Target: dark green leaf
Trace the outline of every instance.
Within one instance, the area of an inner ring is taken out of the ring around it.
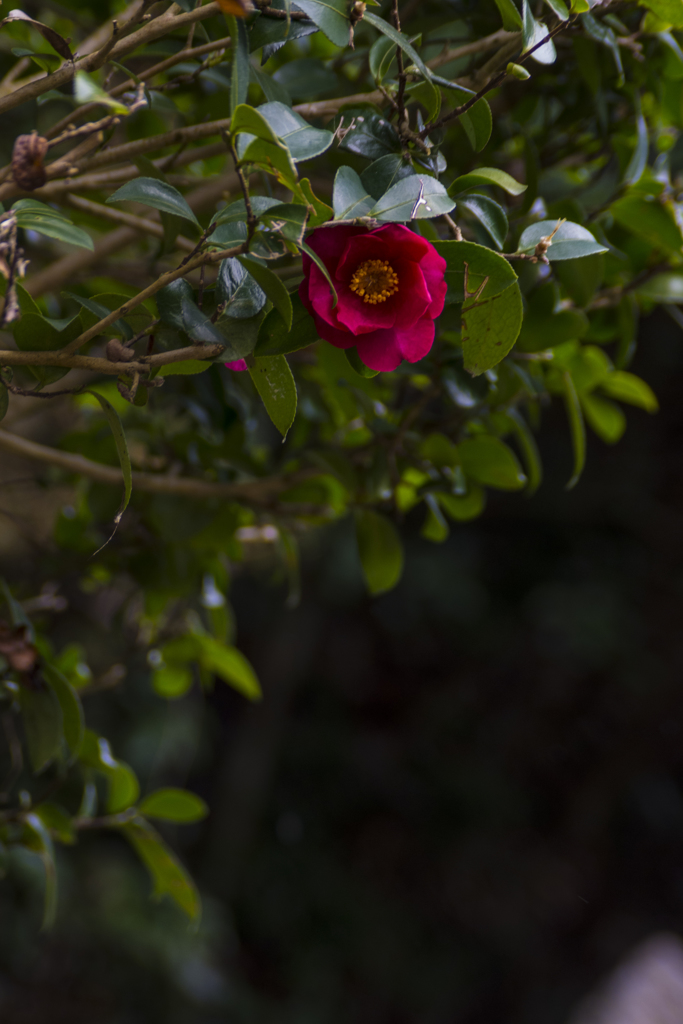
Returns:
[[[671,204],[663,204],[640,195],[635,192],[615,201],[609,208],[617,223],[625,227],[635,235],[643,239],[657,250],[668,250],[679,255],[683,241],[680,228],[675,218]]]
[[[227,15],[226,20],[232,41],[233,57],[231,72],[230,105],[230,114],[234,115],[236,108],[246,102],[250,79],[249,42],[247,30],[243,20],[232,15]]]
[[[132,469],[125,434],[118,414],[114,408],[104,396],[94,391],[87,391],[96,398],[100,405],[111,430],[115,444],[124,481],[124,497],[114,520],[115,528],[119,523],[123,514],[129,503],[132,491]]]
[[[53,666],[47,663],[42,666],[42,673],[46,681],[54,693],[60,705],[62,713],[64,737],[73,757],[78,755],[83,740],[84,730],[84,717],[82,705],[76,690],[72,687],[63,674]]]
[[[417,68],[425,79],[429,80],[431,76],[431,72],[424,63],[419,55],[405,35],[397,30],[390,24],[371,12],[366,10],[363,18],[364,22],[370,24],[387,37],[403,51]]]
[[[544,1],[561,21],[567,21],[569,17],[569,12],[566,5],[563,0],[544,0]]]
[[[94,244],[89,234],[84,230],[76,226],[63,214],[36,200],[30,199],[22,199],[13,204],[12,210],[15,214],[17,225],[26,230],[31,230],[67,243],[94,251]]]
[[[291,328],[293,312],[290,295],[282,281],[272,271],[244,255],[236,257],[242,265],[254,278],[278,311],[287,325]]]
[[[472,242],[460,241],[436,241],[432,243],[440,256],[446,260],[447,265],[445,276],[448,287],[448,302],[462,303],[465,298],[464,291],[465,263],[469,269],[468,285],[470,293],[475,292],[488,279],[482,296],[490,298],[502,292],[517,281],[517,275],[509,262],[504,258],[490,249]]]
[[[479,152],[486,146],[490,138],[492,130],[492,115],[488,102],[482,98],[460,116],[460,122],[474,151]]]
[[[297,244],[301,243],[305,232],[308,215],[308,206],[298,203],[282,204],[263,213],[260,217],[260,222],[266,230],[276,233],[284,238]]]
[[[369,58],[370,73],[377,84],[381,84],[388,73],[392,61],[395,57],[396,51],[396,45],[394,41],[387,37],[381,36],[375,41],[370,49]]]
[[[217,293],[219,302],[228,302],[224,316],[236,319],[248,319],[258,314],[263,308],[267,300],[265,293],[247,270],[236,258],[224,259],[220,264],[217,282]]]
[[[333,133],[324,129],[312,127],[295,111],[281,102],[270,102],[258,107],[258,113],[268,122],[275,134],[287,147],[292,158],[296,162],[308,160],[318,156],[327,151],[334,141]]]
[[[291,297],[293,310],[292,325],[289,329],[277,309],[271,310],[262,322],[259,331],[258,342],[253,352],[258,356],[284,355],[309,346],[318,340],[317,329],[313,319],[304,306],[298,294],[294,292]]]
[[[39,21],[35,20],[19,9],[14,9],[0,22],[0,26],[4,25],[14,20],[19,20],[26,23],[43,37],[64,60],[73,62],[74,58],[68,43],[62,36],[53,29]]]
[[[363,573],[369,592],[374,596],[392,589],[398,582],[402,573],[404,556],[400,538],[392,522],[385,515],[370,509],[358,509],[355,515],[356,536]]]
[[[483,226],[491,237],[498,249],[503,249],[509,228],[507,216],[502,207],[493,200],[486,196],[473,194],[458,200],[458,206],[463,208],[473,215]]]
[[[256,357],[253,364],[249,369],[252,380],[274,425],[285,438],[294,421],[297,404],[297,394],[296,385],[287,361],[283,355]]]
[[[323,32],[336,46],[345,47],[349,44],[350,23],[347,16],[348,6],[346,0],[303,0],[300,4],[297,0],[297,5]]]
[[[164,377],[176,375],[195,375],[203,372],[211,367],[212,362],[200,360],[185,360],[180,362],[170,363],[161,367],[159,371],[159,376]]]
[[[574,467],[572,476],[566,486],[570,490],[578,483],[585,464],[586,446],[585,426],[580,402],[574,382],[571,375],[568,371],[563,371],[562,376],[562,384],[566,411],[570,426],[570,430],[574,459]]]
[[[401,155],[390,153],[380,157],[364,170],[360,176],[363,187],[375,200],[379,200],[397,181],[413,175],[414,171],[411,165],[405,161]]]
[[[216,674],[225,682],[244,696],[251,700],[260,700],[262,695],[259,682],[251,665],[244,655],[236,648],[222,643],[213,637],[205,634],[198,634],[194,637],[197,647],[199,663],[206,671]],[[274,357],[281,360],[286,364],[284,357]],[[257,360],[258,364],[267,360]],[[275,399],[277,405],[280,399]],[[271,382],[275,376],[271,375]],[[281,404],[277,407],[282,410]]]
[[[147,796],[139,803],[138,808],[141,814],[150,817],[180,823],[189,823],[199,821],[207,816],[209,809],[204,800],[192,793],[182,789],[168,787],[155,791]]]
[[[53,925],[56,917],[57,903],[57,878],[53,844],[48,830],[38,814],[30,812],[25,815],[23,820],[25,829],[23,838],[26,846],[39,854],[43,863],[45,874],[44,911],[43,915],[42,928],[47,929]]]
[[[388,154],[400,154],[403,148],[399,136],[388,120],[366,107],[358,110],[354,108],[342,112],[337,123],[343,123],[348,130],[340,144],[340,148],[374,161]]]
[[[131,180],[122,186],[105,201],[109,204],[126,201],[137,202],[167,213],[174,214],[185,219],[198,226],[200,225],[195,215],[180,192],[173,186],[156,178],[142,176]]]
[[[503,28],[511,32],[522,30],[522,20],[518,10],[513,0],[495,0],[503,21]]]
[[[165,323],[186,333],[193,342],[208,344],[223,344],[223,338],[217,327],[211,323],[210,318],[196,305],[192,288],[185,279],[179,278],[158,292],[155,297],[160,318]]]
[[[539,488],[543,475],[541,457],[534,437],[526,421],[517,409],[511,408],[506,412],[522,453],[527,475],[527,493],[530,497]]]
[[[30,689],[25,685],[20,685],[18,695],[22,715],[22,720],[32,768],[35,773],[43,771],[61,752],[63,736],[63,718],[60,704],[53,690],[46,686],[40,689]]]

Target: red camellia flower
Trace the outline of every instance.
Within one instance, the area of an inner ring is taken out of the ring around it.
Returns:
[[[361,361],[374,371],[393,371],[403,359],[413,363],[421,359],[431,350],[435,333],[434,320],[443,310],[447,288],[444,278],[446,262],[429,242],[402,225],[389,224],[373,230],[353,226],[323,227],[316,229],[307,240],[326,267],[337,291],[338,301],[336,308],[326,276],[306,253],[302,253],[305,278],[298,289],[301,300],[314,319],[320,337],[337,347],[346,349],[356,346]]]

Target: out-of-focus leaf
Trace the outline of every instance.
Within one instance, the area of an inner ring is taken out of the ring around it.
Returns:
[[[445,493],[438,493],[437,498],[440,505],[451,519],[457,522],[469,521],[479,516],[484,509],[486,501],[486,493],[482,487],[470,482],[466,493],[461,495]]]
[[[523,0],[522,14],[524,51],[528,51],[535,46],[539,47],[532,53],[532,58],[539,63],[546,65],[552,64],[556,59],[556,50],[552,39],[548,39],[548,30],[544,23],[534,20],[529,0]],[[547,39],[548,41],[542,45],[537,45]]]
[[[134,848],[142,861],[149,870],[154,886],[153,894],[156,899],[168,894],[192,920],[199,917],[201,910],[200,898],[193,881],[175,856],[169,849],[154,828],[142,817],[121,825],[121,830]]]
[[[647,280],[636,289],[636,294],[640,297],[659,303],[683,303],[683,274],[674,271],[658,274]]]
[[[25,685],[21,685],[17,694],[22,714],[22,720],[32,768],[35,773],[40,773],[60,754],[64,735],[62,710],[56,695],[49,687],[30,689]]]
[[[513,0],[495,0],[497,6],[501,15],[504,29],[511,32],[522,30],[522,20],[518,10]]]
[[[364,22],[370,24],[387,37],[404,52],[426,80],[431,79],[431,73],[420,56],[414,48],[407,37],[381,18],[373,13],[366,10],[363,18]]]
[[[237,258],[241,264],[252,276],[278,311],[289,328],[291,328],[293,314],[291,298],[284,284],[272,271],[258,263],[244,256],[238,256]]]
[[[124,512],[128,505],[132,492],[132,468],[125,434],[118,414],[109,401],[100,393],[93,391],[87,392],[94,396],[99,403],[112,433],[124,481],[124,496],[114,519],[115,527],[119,524]]]
[[[519,490],[527,484],[527,479],[513,451],[500,439],[491,435],[482,434],[463,441],[458,447],[461,466],[467,477],[481,484],[503,490]]]
[[[72,757],[77,756],[83,740],[84,730],[84,716],[81,701],[76,691],[70,684],[62,673],[52,665],[45,663],[42,668],[42,674],[58,700],[62,712],[64,737],[70,749]]]
[[[622,409],[614,402],[593,393],[581,395],[581,405],[583,413],[588,424],[599,437],[608,444],[613,444],[619,441],[626,428],[626,418]]]
[[[45,876],[44,910],[42,925],[43,931],[49,928],[54,924],[57,907],[57,878],[53,846],[51,837],[47,828],[37,813],[29,812],[23,817],[24,829],[24,843],[30,849],[39,854],[44,866]]]
[[[600,387],[603,392],[613,398],[639,407],[650,413],[656,413],[659,408],[659,403],[653,391],[645,381],[633,374],[622,370],[615,370],[603,379],[600,383]]]
[[[237,648],[222,643],[213,637],[205,634],[199,634],[194,637],[198,649],[201,666],[206,670],[217,675],[232,687],[250,700],[260,700],[262,695],[260,685],[251,664],[247,659]]]
[[[460,116],[460,122],[474,151],[479,152],[484,149],[490,138],[492,130],[492,116],[490,107],[487,101],[483,97]]]
[[[385,515],[370,509],[358,509],[355,515],[356,535],[361,563],[368,590],[374,596],[392,589],[398,582],[402,574],[404,557],[400,538],[392,522]]]
[[[198,796],[186,790],[171,787],[158,790],[148,795],[139,803],[138,807],[140,814],[150,817],[180,823],[189,823],[199,821],[206,817],[209,811],[207,804]]]
[[[27,23],[43,37],[64,60],[71,61],[75,59],[66,39],[53,29],[39,21],[33,19],[29,16],[19,9],[13,9],[0,23],[0,27],[14,20],[20,20],[25,23]]]
[[[570,373],[565,370],[562,374],[562,383],[564,395],[565,406],[570,427],[570,431],[574,456],[574,467],[572,476],[566,485],[566,489],[572,489],[578,483],[585,464],[586,446],[585,425],[580,402],[575,384]]]
[[[518,182],[510,175],[503,171],[496,168],[483,167],[455,179],[448,189],[449,195],[456,197],[474,187],[485,185],[494,185],[503,189],[511,195],[520,195],[529,187]]]
[[[95,102],[106,106],[116,113],[128,114],[128,108],[119,101],[111,97],[105,90],[101,89],[90,75],[83,71],[78,71],[75,76],[74,89],[74,94],[78,104],[83,104]]]
[[[9,405],[9,393],[5,385],[0,382],[0,421],[3,419],[7,412]]]

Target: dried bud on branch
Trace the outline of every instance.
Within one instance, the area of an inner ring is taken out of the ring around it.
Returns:
[[[43,186],[46,181],[46,172],[44,162],[49,146],[48,140],[34,132],[30,134],[18,136],[14,144],[11,165],[14,180],[18,186],[26,191],[32,191]]]
[[[136,359],[135,353],[130,349],[126,347],[117,339],[110,339],[107,344],[105,350],[107,359],[111,362],[130,362]]]

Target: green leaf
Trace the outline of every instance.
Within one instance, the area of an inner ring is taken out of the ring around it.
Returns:
[[[211,222],[217,225],[245,222],[247,217],[245,201],[241,199],[222,207],[214,216]],[[281,201],[267,196],[251,196],[250,201],[254,215],[259,216],[264,212],[277,206],[282,205]],[[245,108],[249,111],[253,108]],[[209,240],[213,240],[213,234]]]
[[[196,375],[201,373],[210,368],[212,364],[212,361],[194,360],[185,360],[180,362],[170,363],[161,367],[158,375],[162,377],[177,375]]]
[[[348,5],[346,0],[303,0],[300,4],[297,0],[297,5],[323,32],[331,42],[340,47],[348,47],[349,41],[350,23],[347,16]]]
[[[84,731],[85,726],[83,708],[78,694],[61,672],[52,665],[45,663],[42,668],[42,674],[58,700],[62,712],[63,730],[64,737],[73,757],[77,756],[83,741]]]
[[[314,321],[303,304],[297,292],[291,295],[293,313],[291,327],[288,327],[277,309],[272,309],[261,323],[257,343],[253,353],[257,356],[269,356],[284,355],[312,345],[319,339]]]
[[[460,122],[474,151],[479,152],[484,149],[490,139],[493,124],[491,110],[487,101],[482,98],[466,111],[460,115]]]
[[[648,199],[635,192],[613,202],[609,209],[617,223],[623,226],[657,250],[667,250],[680,256],[683,240],[680,229],[675,219],[670,205]]]
[[[485,185],[494,185],[503,189],[511,195],[520,195],[529,187],[518,182],[510,175],[503,171],[496,168],[483,167],[455,179],[448,189],[449,195],[456,197],[474,187]]]
[[[379,371],[374,370],[363,363],[358,354],[357,347],[355,346],[343,350],[344,355],[354,371],[366,379],[370,379],[378,375]]]
[[[37,232],[49,237],[80,247],[94,251],[94,244],[89,234],[84,230],[76,226],[63,214],[36,200],[30,199],[22,199],[13,204],[12,210],[15,214],[17,224],[20,228]]]
[[[636,123],[637,141],[632,157],[624,174],[623,183],[630,186],[638,182],[642,176],[647,164],[649,149],[649,138],[648,127],[642,112],[639,92],[636,95]]]
[[[507,215],[501,206],[489,197],[475,194],[463,198],[459,198],[457,204],[472,214],[483,226],[491,237],[498,249],[502,250],[509,230]]]
[[[71,845],[75,843],[76,839],[75,831],[72,825],[72,820],[70,816],[62,807],[49,801],[42,801],[36,806],[35,813],[50,833],[55,833],[60,842]]]
[[[370,72],[373,78],[378,85],[382,83],[388,72],[396,53],[396,44],[388,37],[381,36],[373,43],[369,53],[369,62]]]
[[[142,176],[133,179],[123,185],[106,200],[107,204],[126,201],[137,202],[167,213],[174,214],[187,220],[199,227],[199,223],[195,215],[180,192],[173,186],[156,178]]]
[[[403,156],[395,153],[388,153],[375,160],[370,166],[366,167],[360,176],[363,187],[375,200],[379,200],[396,182],[404,178],[412,176],[414,172],[412,166],[404,160]]]
[[[217,295],[219,303],[228,302],[224,315],[236,319],[248,319],[258,314],[263,308],[267,300],[265,293],[244,266],[236,258],[228,258],[220,262],[217,280]]]
[[[657,18],[675,28],[679,28],[683,27],[683,3],[679,0],[639,0],[639,5],[652,11]]]
[[[180,823],[189,823],[199,821],[207,816],[209,809],[205,801],[195,794],[182,789],[168,787],[158,790],[148,795],[139,803],[138,807],[140,814],[150,817]]]
[[[217,675],[229,685],[252,701],[261,699],[262,694],[259,682],[251,665],[244,655],[236,647],[225,645],[210,635],[198,634],[194,638],[198,648],[200,664],[204,669]]]
[[[610,445],[619,441],[626,428],[626,418],[622,409],[614,402],[595,394],[582,394],[580,401],[583,413],[588,424],[601,439]]]
[[[333,209],[317,197],[312,190],[309,179],[304,178],[299,181],[300,189],[309,207],[309,219],[308,224],[309,228],[313,228],[325,223],[333,218]]]
[[[9,402],[9,393],[5,385],[0,381],[0,420],[1,422],[8,410]]]
[[[291,106],[292,100],[290,95],[285,85],[274,79],[271,75],[267,74],[250,62],[249,69],[250,81],[257,84],[263,92],[267,101],[278,102]]]
[[[424,63],[422,59],[405,35],[397,30],[390,24],[371,12],[366,10],[362,20],[371,25],[387,37],[405,53],[427,81],[431,78],[431,72]]]
[[[246,26],[241,18],[229,15],[226,20],[230,33],[233,51],[233,58],[231,70],[230,113],[234,116],[235,109],[241,104],[246,103],[250,79],[249,40]]]
[[[268,123],[277,137],[286,145],[292,158],[296,162],[308,160],[321,155],[330,148],[334,140],[334,134],[327,130],[313,127],[306,122],[302,116],[281,102],[269,102],[259,107],[258,112]]]
[[[445,277],[448,287],[448,302],[462,303],[465,299],[464,288],[465,264],[469,267],[469,288],[470,294],[481,287],[487,277],[488,279],[482,297],[490,298],[504,291],[517,281],[517,275],[509,262],[503,257],[487,247],[466,241],[433,241],[433,245],[436,250],[447,262]]]
[[[183,278],[179,278],[158,292],[155,298],[160,318],[165,323],[186,333],[191,340],[198,343],[213,344],[223,344],[224,340],[218,328],[212,323],[206,313],[199,309],[194,300],[194,293],[189,283]]]
[[[374,596],[390,590],[399,582],[403,569],[404,555],[400,538],[392,522],[385,515],[370,509],[363,508],[356,511],[355,516],[356,535],[362,568],[368,590]]]
[[[133,821],[127,822],[121,826],[121,830],[136,851],[138,855],[149,871],[154,885],[153,896],[158,898],[168,894],[191,919],[197,919],[201,912],[200,898],[193,881],[175,856],[168,848],[154,828],[144,818],[137,818]]]
[[[579,258],[585,256],[608,251],[606,246],[600,244],[588,230],[580,225],[567,220],[558,227],[558,220],[543,220],[535,223],[526,228],[519,241],[518,252],[533,253],[537,244],[543,237],[547,238],[558,228],[551,241],[546,255],[551,262],[562,260]]]
[[[636,290],[636,296],[655,302],[677,304],[683,302],[683,274],[675,272],[666,272],[654,276],[639,286]]]
[[[427,514],[423,523],[420,533],[422,537],[434,543],[442,543],[449,537],[449,529],[448,524],[442,512],[438,502],[437,497],[433,494],[428,493],[424,495],[424,501],[427,507]]]
[[[36,774],[41,772],[61,753],[63,734],[63,717],[59,701],[51,688],[31,689],[22,684],[18,691],[18,699],[22,714],[22,721],[32,768]]]
[[[23,839],[26,846],[39,854],[43,863],[45,874],[44,910],[42,925],[43,930],[50,928],[54,923],[56,917],[57,903],[57,878],[53,844],[48,830],[38,814],[32,811],[23,816],[24,832]]]
[[[293,315],[292,303],[289,293],[280,278],[267,268],[245,256],[238,256],[237,258],[243,267],[249,272],[280,314],[289,328],[291,328]]]
[[[486,492],[476,484],[469,482],[467,493],[462,495],[443,493],[438,493],[437,498],[440,505],[451,519],[457,522],[469,521],[479,516],[484,510],[486,499]]]
[[[561,21],[567,21],[569,17],[569,12],[566,5],[563,0],[543,0]]]
[[[523,8],[522,12],[524,53],[548,37],[548,29],[544,24],[535,20],[531,11],[531,7],[528,0],[523,0]],[[549,41],[534,51],[531,58],[540,63],[546,65],[552,64],[556,59],[556,51],[553,41]]]
[[[581,15],[581,22],[584,29],[589,36],[608,48],[611,52],[619,77],[619,84],[623,84],[624,74],[619,44],[616,36],[614,32],[609,26],[602,22],[597,20],[591,13],[585,13]]]
[[[158,695],[166,699],[177,699],[185,695],[192,686],[193,678],[191,670],[184,665],[161,665],[152,673],[152,684],[155,691]]]
[[[334,179],[333,194],[333,205],[335,219],[349,219],[366,216],[373,206],[375,201],[365,188],[358,173],[349,166],[342,166],[337,171]]]
[[[585,426],[580,402],[574,382],[571,374],[565,370],[562,374],[562,382],[565,406],[570,426],[570,431],[574,456],[574,467],[572,476],[566,486],[568,490],[573,488],[578,482],[582,473],[585,464],[586,448]]]
[[[495,296],[488,298],[486,287],[477,303],[469,299],[462,309],[463,324],[462,343],[465,369],[473,375],[477,376],[498,364],[512,348],[519,334],[523,318],[523,310],[521,294],[518,283],[514,283],[509,288]]]
[[[659,403],[654,393],[648,384],[640,378],[633,374],[622,370],[615,370],[600,382],[600,389],[611,397],[639,407],[650,413],[656,413],[659,408]]]
[[[294,421],[297,405],[297,392],[295,382],[286,359],[283,355],[255,357],[253,366],[248,367],[254,384],[274,425],[285,438]]]
[[[518,410],[514,408],[509,408],[506,413],[522,454],[525,465],[527,478],[527,493],[530,497],[539,488],[543,475],[541,457],[534,437],[526,421]]]
[[[74,95],[78,104],[98,103],[108,107],[115,113],[128,114],[128,109],[126,105],[115,99],[97,85],[93,78],[84,71],[78,71],[75,76],[74,87]]]
[[[427,175],[412,175],[397,182],[370,210],[368,215],[382,221],[403,222],[413,219],[434,218],[454,209],[455,203],[448,195],[444,186],[436,179]]]
[[[402,154],[403,147],[397,132],[387,119],[367,107],[342,111],[337,124],[343,124],[346,133],[340,144],[339,148],[374,161],[384,156]]]
[[[107,808],[108,812],[114,814],[121,812],[135,803],[139,795],[139,784],[134,772],[129,766],[113,757],[109,743],[105,738],[99,737],[92,730],[85,728],[78,757],[81,763],[102,773],[107,778],[109,785]]]
[[[521,31],[522,27],[522,20],[518,10],[513,0],[495,0],[497,6],[501,15],[504,29],[511,32]]]
[[[260,215],[260,221],[266,230],[272,231],[284,238],[298,245],[302,242],[305,231],[308,214],[308,206],[298,203],[282,204],[267,211]]]
[[[461,466],[467,478],[484,485],[504,490],[519,490],[527,484],[527,479],[513,451],[500,439],[491,435],[481,434],[472,438],[464,440],[458,447]]]
[[[120,523],[122,516],[129,503],[132,492],[132,469],[125,434],[118,414],[114,408],[104,396],[93,390],[86,393],[93,395],[99,403],[110,427],[114,440],[124,481],[124,494],[122,502],[114,519],[115,527]]]
[[[24,313],[19,321],[12,325],[14,337],[18,349],[25,351],[57,351],[73,340],[81,333],[81,322],[78,316],[66,321],[52,321],[39,314],[31,313]],[[54,324],[66,325],[60,330]]]

